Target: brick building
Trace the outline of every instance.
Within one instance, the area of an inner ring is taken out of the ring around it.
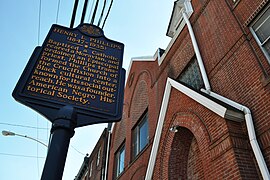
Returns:
[[[109,128],[105,128],[100,137],[90,156],[86,155],[79,171],[74,180],[98,180],[105,179],[107,174],[105,172],[107,171],[106,167],[108,162],[106,161],[107,159],[108,153],[107,149],[108,145],[108,138],[110,131],[110,126],[107,127]]]
[[[153,179],[168,179],[172,180],[187,179],[270,179],[269,173],[270,163],[270,34],[270,4],[268,0],[177,0],[175,2],[168,28],[167,35],[171,37],[171,41],[165,50],[158,49],[153,57],[133,58],[127,74],[127,80],[125,90],[123,116],[121,121],[114,124],[112,131],[109,160],[108,179],[130,180]]]

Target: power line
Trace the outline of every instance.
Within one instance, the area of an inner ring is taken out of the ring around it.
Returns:
[[[38,176],[40,175],[39,166],[39,157],[38,159],[39,153],[38,142],[36,144],[36,148],[37,152],[36,150],[37,155],[36,153],[37,166],[37,170]],[[39,129],[36,129],[37,133],[37,135],[36,139],[38,140],[39,138]],[[36,117],[37,119],[37,128],[39,126],[39,122],[38,113]]]
[[[92,3],[91,8],[89,14],[88,21],[86,22],[90,22],[91,15],[93,10],[95,0],[93,0]]]
[[[39,9],[38,22],[38,46],[40,43],[40,37],[41,23],[41,10],[42,0],[40,0],[39,3]]]
[[[81,20],[81,24],[84,23],[85,16],[88,5],[88,0],[85,0],[82,13]]]
[[[71,145],[72,148],[80,154],[84,156],[85,154],[76,149],[75,147]]]
[[[15,157],[19,157],[32,158],[40,158],[44,159],[46,157],[41,157],[26,155],[13,154],[7,153],[0,153],[0,155],[11,156]]]
[[[99,26],[101,22],[104,12],[106,4],[106,2],[108,1],[104,0],[104,2],[103,6],[99,20],[97,26]]]
[[[13,126],[26,128],[37,129],[44,130],[48,130],[48,128],[44,128],[31,126],[17,124],[13,124],[9,123],[0,122],[0,124],[4,125]]]
[[[79,0],[75,0],[73,10],[71,21],[70,26],[70,28],[73,28],[76,15],[78,4]]]
[[[59,13],[60,9],[59,11],[60,7],[60,0],[58,0],[58,4],[56,18],[56,25],[58,22]]]
[[[113,0],[111,0],[111,2],[107,13],[105,18],[103,22],[102,29],[103,29],[106,21],[110,12],[113,2]]]
[[[97,0],[95,6],[95,7],[92,18],[90,24],[93,24],[95,19],[96,14],[99,2],[99,0]]]

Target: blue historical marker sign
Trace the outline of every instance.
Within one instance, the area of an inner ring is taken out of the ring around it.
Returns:
[[[41,113],[49,119],[54,119],[55,113],[62,107],[66,105],[72,105],[77,110],[77,127],[97,123],[117,121],[120,120],[122,114],[125,71],[122,67],[124,44],[106,38],[102,30],[97,26],[86,24],[81,24],[76,28],[72,29],[57,25],[52,26],[42,46],[35,49],[13,93],[13,97],[18,101],[28,106]]]

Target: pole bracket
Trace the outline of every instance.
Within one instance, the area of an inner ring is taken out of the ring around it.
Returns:
[[[69,130],[71,133],[71,138],[74,134],[74,130],[76,126],[76,118],[77,120],[76,110],[71,106],[67,105],[59,109],[59,111],[54,120],[52,125],[51,132],[52,133],[57,129],[61,128],[64,129]]]

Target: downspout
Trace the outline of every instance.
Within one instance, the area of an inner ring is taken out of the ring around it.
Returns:
[[[188,29],[192,42],[197,59],[201,73],[204,84],[207,92],[211,91],[211,89],[207,74],[204,66],[200,51],[199,50],[197,42],[194,34],[193,29],[189,20],[186,12],[184,11],[183,10],[182,14],[185,21],[187,25]]]
[[[185,11],[182,12],[183,16],[183,17],[186,22],[191,39],[198,62],[199,66],[202,76],[206,89],[202,89],[202,91],[210,95],[215,98],[220,100],[230,105],[243,112],[245,116],[245,120],[247,128],[249,138],[251,146],[255,156],[257,162],[261,173],[263,178],[263,179],[268,180],[270,179],[270,175],[261,150],[257,141],[253,122],[251,112],[248,108],[238,103],[220,95],[211,91],[211,88],[209,83],[208,78],[202,59],[192,27],[190,22]]]
[[[110,128],[108,124],[108,134],[107,147],[106,158],[105,167],[103,180],[107,180],[108,172],[108,165],[109,159],[110,147],[111,133],[111,126]]]
[[[260,148],[256,138],[256,134],[254,128],[251,112],[248,108],[242,105],[227,98],[213,92],[210,92],[209,96],[210,95],[215,98],[220,100],[243,112],[245,116],[245,118],[248,134],[251,146],[258,164],[260,170],[262,175],[265,180],[270,179],[270,177],[268,169],[263,156]],[[201,90],[204,92],[205,92],[205,90]]]

